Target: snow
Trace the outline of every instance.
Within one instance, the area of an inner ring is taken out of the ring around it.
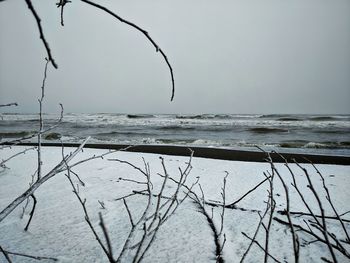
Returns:
[[[109,262],[84,219],[83,209],[77,199],[67,178],[61,173],[41,185],[35,193],[38,202],[32,222],[27,233],[23,230],[27,222],[32,205],[31,201],[22,220],[20,216],[24,202],[0,223],[0,244],[5,250],[38,256],[55,257],[61,262]],[[127,161],[141,168],[144,168],[143,159],[150,164],[154,193],[158,193],[163,180],[157,173],[163,173],[160,156],[156,154],[117,152],[109,155],[102,159],[93,160],[72,168],[85,183],[85,187],[79,187],[81,197],[86,199],[87,211],[98,233],[103,236],[99,223],[98,212],[102,213],[112,243],[114,255],[118,255],[130,230],[130,222],[122,200],[116,201],[114,199],[130,194],[134,190],[145,190],[144,185],[117,179],[121,178],[143,181],[145,177],[139,172],[126,164],[107,160],[116,158]],[[198,211],[198,206],[190,199],[186,199],[174,214],[160,229],[152,246],[142,262],[215,262],[215,246],[213,234],[204,215]],[[270,171],[270,165],[266,163],[259,163],[193,158],[192,163],[193,168],[186,183],[189,187],[199,178],[206,200],[222,201],[221,194],[224,177],[228,171],[226,190],[226,203],[232,203],[264,179],[263,172]],[[243,231],[252,238],[259,221],[258,213],[251,210],[265,211],[269,185],[266,181],[262,186],[242,200],[237,206],[246,210],[232,209],[225,209],[224,230],[227,239],[223,251],[224,262],[239,262],[250,242],[242,233]],[[26,190],[37,167],[37,152],[32,150],[11,160],[5,164],[10,168],[0,171],[0,211]],[[333,201],[340,214],[350,210],[350,192],[350,166],[328,165],[316,165],[324,176]],[[292,237],[289,228],[273,220],[272,225],[269,253],[281,261],[293,261]],[[301,262],[320,262],[321,257],[331,258],[326,245],[319,242],[300,247]],[[282,164],[275,164],[288,186],[291,198],[291,211],[307,211],[291,184],[291,177],[286,167]],[[43,167],[43,176],[62,160],[61,148],[43,147],[42,151]],[[307,187],[307,182],[302,170],[292,163],[290,166],[295,173],[298,184],[306,199],[314,209],[315,213],[320,214],[315,198]],[[185,170],[189,157],[163,155],[167,171],[171,177],[179,179],[179,167]],[[334,215],[327,202],[320,178],[310,164],[302,164],[308,171],[322,201],[327,215]],[[126,199],[134,219],[138,218],[146,205],[147,195],[134,195]],[[277,210],[284,210],[286,204],[284,190],[279,179],[275,176],[274,191]],[[245,262],[263,262],[264,252],[254,244]],[[71,164],[83,159],[106,152],[106,150],[85,149],[72,160]],[[346,238],[337,220],[327,220],[329,230],[342,239]],[[0,159],[4,159],[26,148],[21,146],[0,150]],[[220,229],[220,220],[221,206],[213,209],[215,225]],[[176,185],[170,181],[162,194],[169,197],[175,190]],[[10,255],[12,262],[36,262],[37,260]],[[261,227],[257,240],[264,246],[265,234]],[[308,235],[298,232],[301,244],[306,240],[313,240]],[[301,217],[292,216],[295,224],[303,224]],[[339,262],[344,262],[348,259],[336,251]],[[196,186],[193,190],[201,197],[200,188]],[[288,217],[274,214],[286,222]],[[0,252],[0,262],[7,261]],[[210,215],[212,207],[207,205],[206,209]],[[98,201],[104,202],[106,209],[102,208]],[[69,153],[74,148],[66,148],[64,152]],[[346,222],[346,227],[350,233],[350,226]],[[349,251],[350,246],[343,244]],[[77,178],[72,177],[76,184]]]

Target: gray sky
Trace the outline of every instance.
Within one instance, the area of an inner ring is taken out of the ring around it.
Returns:
[[[123,17],[138,24],[148,31],[166,53],[174,69],[176,88],[175,101],[170,103],[171,87],[170,73],[163,59],[140,33],[99,10],[75,0],[65,8],[65,26],[61,28],[59,12],[55,5],[56,1],[32,0],[42,19],[44,30],[59,69],[49,68],[46,90],[45,112],[58,112],[58,103],[63,103],[66,112],[169,113],[350,113],[350,0],[228,0],[213,1],[205,0],[156,0],[96,1],[105,5]],[[37,112],[44,64],[45,50],[40,39],[34,19],[23,0],[8,0],[0,4],[0,103],[16,101],[21,105],[14,111],[23,112]]]

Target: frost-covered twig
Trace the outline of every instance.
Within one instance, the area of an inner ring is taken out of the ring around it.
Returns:
[[[0,163],[0,167],[6,169],[4,168],[8,168],[5,164],[5,163],[18,156],[19,155],[24,154],[29,151],[32,150],[33,150],[37,147],[30,147],[32,148],[28,148],[11,156],[6,159],[1,161]]]
[[[306,233],[315,238],[315,241],[312,242],[319,242],[323,243],[327,245],[327,243],[325,239],[317,234],[308,226],[308,228],[306,228],[300,225],[293,223],[294,228],[296,228],[298,232],[299,231]],[[338,251],[348,258],[350,259],[350,254],[341,246],[339,246],[339,243],[336,244],[332,244],[331,242],[331,246]],[[277,217],[274,217],[274,220],[279,223],[284,225],[289,226],[289,222],[281,219]]]
[[[281,182],[283,186],[285,193],[286,203],[286,207],[285,212],[287,216],[292,235],[293,250],[294,252],[295,263],[299,263],[300,247],[299,238],[294,228],[291,217],[290,210],[290,200],[289,191],[287,186],[283,178],[278,170],[275,166],[269,153],[268,154],[268,161],[270,164],[272,171],[274,171],[277,175]]]
[[[266,178],[271,177],[267,180],[269,181],[269,185],[270,187],[268,191],[269,193],[269,204],[270,212],[269,216],[268,225],[265,227],[264,228],[266,233],[265,238],[265,250],[264,248],[265,253],[264,262],[267,263],[269,254],[269,247],[270,231],[272,223],[274,210],[275,210],[276,203],[274,197],[274,186],[273,182],[274,178],[274,170],[272,170],[272,174],[268,174],[271,176],[267,176],[264,172],[264,174]]]
[[[258,214],[260,219],[256,229],[254,233],[254,234],[253,238],[249,239],[251,240],[251,242],[247,248],[240,261],[240,263],[242,263],[245,259],[249,252],[253,244],[255,243],[257,235],[263,223],[263,221],[269,209],[269,203],[267,200],[266,204],[266,208],[262,216],[259,211]],[[243,232],[242,233],[244,236]]]
[[[222,234],[224,223],[224,219],[226,203],[226,181],[229,174],[227,171],[225,171],[226,175],[224,178],[223,183],[222,191],[221,193],[223,206],[222,207],[221,220],[221,224],[219,234],[220,237]]]
[[[89,215],[86,208],[86,199],[83,200],[80,196],[80,195],[76,187],[71,178],[70,171],[70,167],[66,161],[65,158],[63,151],[64,148],[62,147],[63,162],[66,168],[67,172],[66,176],[72,186],[73,192],[77,198],[83,209],[84,214],[85,216],[84,218],[91,230],[100,246],[106,255],[109,260],[110,263],[114,263],[114,259],[112,255],[113,254],[110,254],[111,249],[107,249],[100,238],[91,222]],[[102,221],[102,227],[101,225],[102,229],[104,227],[104,223]]]
[[[41,141],[43,129],[43,120],[42,116],[43,112],[43,102],[45,94],[45,85],[47,77],[47,70],[49,61],[46,57],[45,59],[46,61],[44,70],[44,74],[42,82],[41,91],[41,98],[38,100],[39,104],[39,122],[38,141],[38,145],[37,152],[38,156],[37,160],[38,164],[37,173],[37,179],[38,181],[41,177],[41,169],[42,165],[41,154]]]
[[[161,156],[160,158],[164,174],[160,176],[163,178],[159,192],[156,195],[153,191],[149,164],[143,159],[144,165],[144,169],[142,169],[129,162],[116,159],[110,159],[108,160],[121,162],[130,166],[143,174],[147,180],[143,183],[147,185],[147,189],[142,191],[132,191],[135,193],[148,196],[148,201],[145,210],[139,219],[135,221],[127,204],[125,198],[123,198],[124,204],[128,213],[131,229],[120,254],[116,262],[123,262],[127,257],[127,251],[135,250],[132,262],[140,262],[153,243],[160,228],[170,217],[176,210],[181,203],[188,197],[188,193],[180,199],[178,198],[178,194],[191,169],[191,160],[193,153],[192,151],[190,159],[185,170],[183,172],[180,168],[180,180],[178,183],[175,191],[171,197],[166,197],[167,201],[161,204],[161,200],[164,198],[163,193],[170,177],[166,168],[164,159]],[[142,229],[142,236],[140,240],[133,244],[137,233],[141,231]],[[151,203],[152,197],[156,197],[154,210],[151,211],[152,208]],[[136,183],[141,183],[140,181],[136,181]]]
[[[29,204],[29,200],[31,199],[27,198],[26,201],[26,203],[22,209],[22,212],[20,218],[23,219],[26,209]],[[35,177],[37,172],[37,170],[31,175],[31,179],[32,179],[30,183],[29,184],[30,187],[35,181]]]
[[[327,224],[325,218],[325,214],[323,206],[320,198],[315,188],[314,187],[308,172],[307,170],[294,160],[297,165],[304,173],[306,177],[308,182],[308,186],[313,194],[318,204],[321,214],[322,224],[317,220],[316,219],[317,224],[324,230],[322,232],[325,238],[325,240],[331,254],[334,263],[335,262],[336,263],[337,261],[334,251],[329,239],[329,234],[327,228]]]
[[[63,160],[58,164],[49,172],[40,179],[33,183],[24,193],[19,196],[14,200],[4,209],[0,212],[0,223],[5,218],[19,205],[37,190],[41,185],[54,176],[59,173],[66,170],[66,167],[65,163],[68,163],[79,153],[90,138],[90,137],[86,138],[75,151],[64,157],[64,160]]]
[[[326,198],[332,208],[332,209],[335,214],[338,221],[339,221],[346,236],[347,241],[350,242],[350,239],[349,234],[346,228],[344,223],[345,221],[346,220],[342,219],[337,210],[335,207],[334,203],[332,201],[330,193],[328,188],[326,185],[324,177],[317,167],[309,160],[307,159],[311,164],[316,171],[317,173],[320,177],[322,181],[323,187],[326,193]],[[328,218],[324,215],[323,216],[324,218]]]
[[[216,246],[216,252],[215,250],[216,256],[216,262],[219,263],[224,263],[224,259],[222,256],[223,247],[224,243],[221,243],[220,240],[219,231],[214,223],[213,219],[206,210],[204,204],[203,200],[205,200],[204,193],[200,186],[202,197],[202,201],[198,196],[195,192],[191,191],[191,192],[189,196],[194,202],[198,207],[200,212],[204,215],[207,221],[209,226],[213,233],[215,246]]]

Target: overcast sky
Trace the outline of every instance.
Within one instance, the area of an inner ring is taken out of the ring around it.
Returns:
[[[32,0],[42,19],[44,31],[59,69],[49,68],[46,90],[45,112],[58,112],[58,103],[63,103],[67,112],[166,113],[350,113],[350,0],[228,0],[212,1],[206,0],[148,0],[98,1],[123,17],[136,23],[147,30],[168,56],[174,70],[176,86],[175,100],[170,103],[171,81],[168,69],[162,58],[142,34],[99,10],[76,0],[65,7],[65,27],[60,26],[60,15],[54,1]],[[40,40],[35,21],[23,0],[8,0],[0,4],[0,104],[16,101],[21,105],[14,110],[20,112],[37,112],[44,65],[45,50]]]

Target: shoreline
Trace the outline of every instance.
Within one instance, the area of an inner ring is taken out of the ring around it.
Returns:
[[[84,148],[97,149],[105,149],[120,150],[129,147],[131,147],[124,151],[131,152],[137,152],[179,156],[189,156],[189,148],[193,150],[194,152],[193,156],[196,157],[214,159],[235,161],[258,162],[265,162],[266,154],[263,152],[254,151],[236,150],[216,148],[200,147],[191,147],[167,145],[141,145],[111,144],[99,144],[91,143],[85,145]],[[339,156],[321,155],[311,154],[289,153],[283,153],[279,153],[284,156],[288,161],[292,163],[294,159],[300,163],[306,163],[310,162],[317,164],[350,165],[350,156]],[[277,163],[283,163],[284,161],[277,153],[270,153],[272,160]],[[43,143],[40,145],[47,147],[61,147],[62,143]],[[63,143],[64,147],[78,147],[80,143]],[[20,143],[19,146],[36,146],[38,143]]]

